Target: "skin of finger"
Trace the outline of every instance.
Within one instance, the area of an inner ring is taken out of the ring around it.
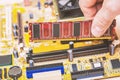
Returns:
[[[91,27],[92,31],[91,29],[93,35],[97,37],[101,37],[99,36],[103,35],[110,25],[117,14],[118,15],[120,12],[120,5],[117,3],[120,2],[120,0],[105,0],[102,7],[96,15],[93,21],[92,28]],[[116,2],[117,1],[119,2]]]
[[[115,30],[118,38],[120,41],[120,15],[116,17],[116,25]]]
[[[97,12],[101,9],[102,5],[102,3],[100,3],[96,5]]]
[[[86,20],[93,19],[93,18],[98,10],[101,8],[103,0],[79,0],[79,4],[82,11],[86,19]]]
[[[105,32],[111,24],[114,18],[110,13],[110,12],[104,9],[103,9],[99,10],[99,11],[94,18],[92,25],[92,26],[91,30],[93,35],[97,37],[99,37],[103,34],[105,33]]]
[[[96,8],[95,3],[96,5],[97,0],[79,0],[79,4],[82,11],[85,17],[88,18],[94,17],[97,11]]]

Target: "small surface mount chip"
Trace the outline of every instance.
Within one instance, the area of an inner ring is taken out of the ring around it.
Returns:
[[[72,64],[72,66],[73,72],[77,72],[78,71],[77,66],[76,64]]]
[[[99,68],[103,67],[101,62],[95,62],[97,63],[92,63],[93,68]]]
[[[113,59],[112,61],[111,59],[111,64],[113,69],[117,69],[120,68],[120,63],[119,59]]]

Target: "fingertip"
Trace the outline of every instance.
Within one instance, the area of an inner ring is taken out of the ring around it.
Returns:
[[[95,26],[93,25],[91,29],[92,35],[96,37],[99,37],[103,35],[104,33],[104,32],[99,26]]]
[[[113,20],[113,19],[114,18],[109,16],[114,16],[110,14],[109,11],[106,10],[102,8],[96,15],[94,18],[92,25],[91,31],[92,33],[95,37],[99,37],[103,35],[109,27]]]

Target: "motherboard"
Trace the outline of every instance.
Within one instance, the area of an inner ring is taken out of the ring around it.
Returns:
[[[120,43],[115,32],[116,21],[114,20],[107,31],[100,37],[94,37],[91,32],[92,20],[87,20],[85,19],[81,10],[79,6],[79,0],[25,0],[22,2],[18,2],[7,4],[3,4],[5,5],[0,4],[0,12],[1,10],[0,17],[0,80],[120,80]]]

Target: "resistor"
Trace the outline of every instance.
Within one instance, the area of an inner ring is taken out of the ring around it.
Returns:
[[[68,53],[68,58],[71,63],[73,60],[73,51],[71,49],[67,51]]]

